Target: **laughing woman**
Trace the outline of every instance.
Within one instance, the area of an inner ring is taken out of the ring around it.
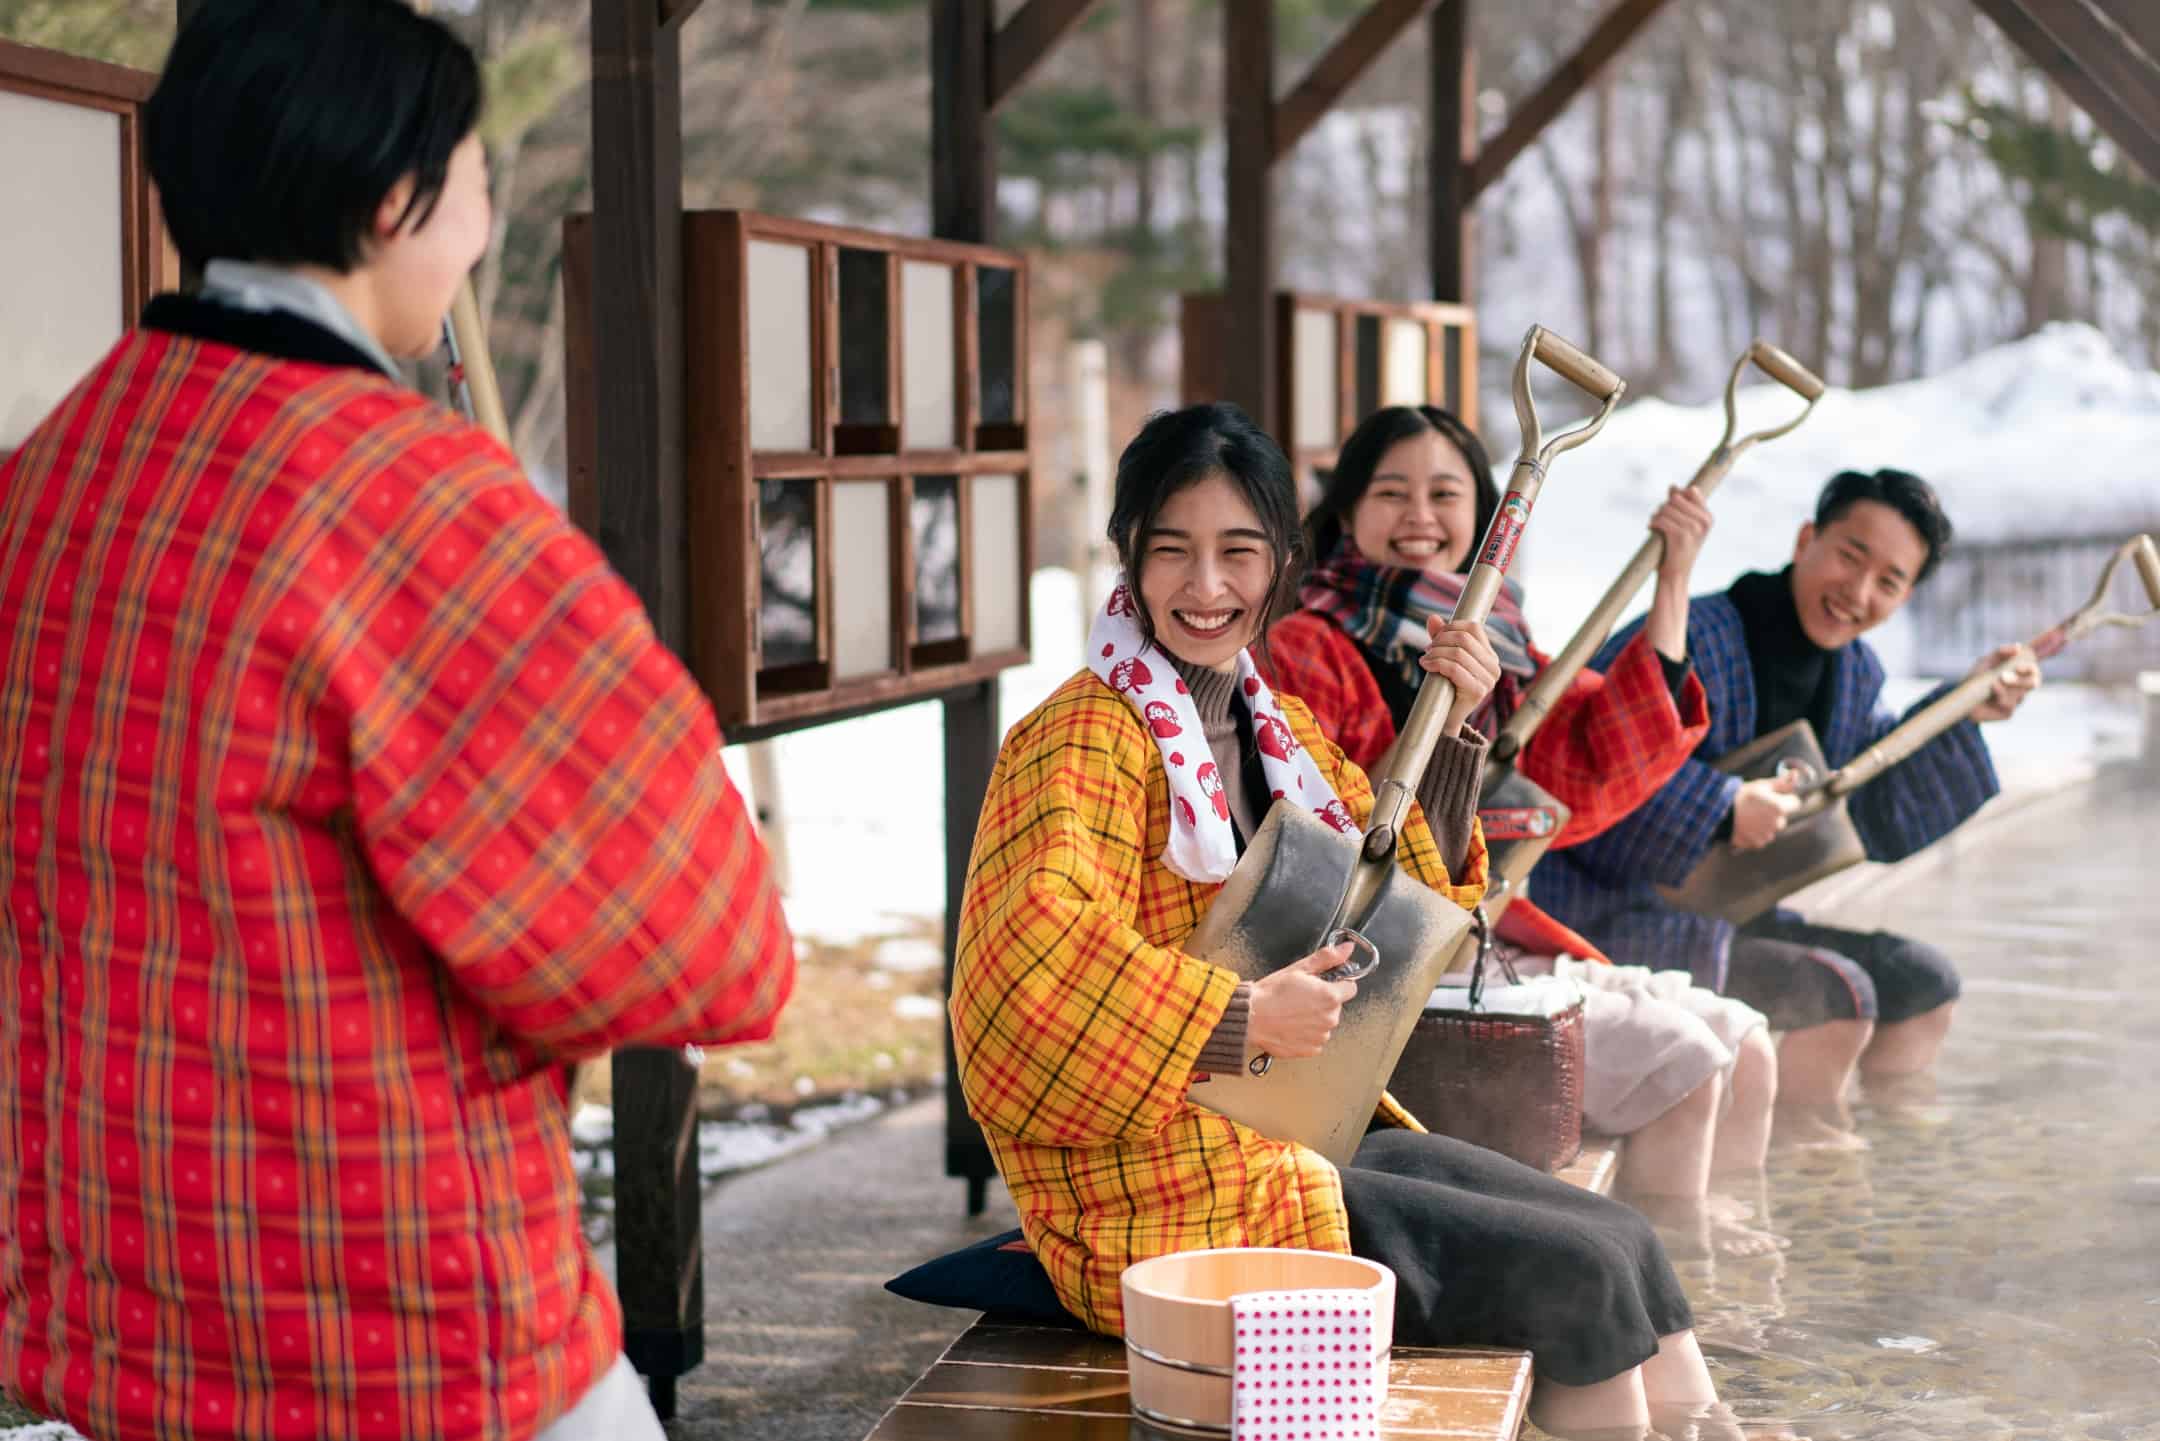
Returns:
[[[1345,443],[1324,495],[1305,525],[1315,565],[1300,586],[1300,610],[1273,628],[1269,649],[1273,677],[1307,703],[1324,733],[1360,765],[1376,765],[1407,714],[1430,634],[1454,605],[1498,497],[1486,453],[1475,432],[1438,407],[1388,407],[1367,418]],[[1689,982],[1685,974],[1607,965],[1583,939],[1520,899],[1502,916],[1499,938],[1540,959],[1574,956],[1592,961],[1551,960],[1587,989],[1585,1119],[1594,1131],[1630,1137],[1619,1183],[1624,1195],[1709,1244],[1713,1235],[1702,1201],[1714,1171],[1750,1175],[1764,1165],[1777,1066],[1761,1013]],[[1685,658],[1689,576],[1711,520],[1700,497],[1676,488],[1650,524],[1666,543],[1647,624],[1607,673],[1581,672],[1523,752],[1520,769],[1573,811],[1554,843],[1563,847],[1597,834],[1645,801],[1686,759],[1708,730],[1705,692]],[[1472,726],[1503,726],[1546,660],[1531,647],[1512,580],[1490,619],[1504,674]],[[1715,1242],[1729,1252],[1759,1251],[1773,1243],[1760,1232],[1724,1223]],[[1427,774],[1423,794],[1451,783],[1445,774]]]
[[[1253,984],[1180,949],[1275,797],[1290,794],[1345,827],[1370,813],[1370,785],[1295,699],[1270,693],[1248,651],[1280,609],[1300,551],[1294,490],[1283,453],[1235,407],[1209,404],[1154,417],[1121,456],[1110,532],[1126,574],[1090,634],[1088,664],[1007,734],[983,809],[961,919],[952,1009],[962,1088],[1019,1209],[1028,1240],[1068,1309],[1100,1333],[1121,1332],[1119,1275],[1129,1263],[1170,1252],[1220,1246],[1288,1246],[1352,1252],[1391,1265],[1399,1279],[1395,1339],[1402,1344],[1484,1343],[1530,1350],[1539,1379],[1532,1412],[1547,1430],[1644,1425],[1652,1406],[1706,1407],[1716,1402],[1679,1285],[1653,1231],[1635,1212],[1475,1147],[1410,1131],[1375,1129],[1346,1169],[1191,1104],[1187,1089],[1205,1075],[1235,1073],[1253,1053],[1308,1057],[1325,1047],[1355,986],[1323,978],[1347,953],[1324,949]],[[1441,739],[1449,783],[1406,828],[1400,853],[1411,875],[1467,907],[1482,894],[1486,855],[1473,815],[1484,744],[1473,735]],[[1500,666],[1481,630],[1466,625],[1438,637],[1432,664],[1474,704],[1495,684]]]

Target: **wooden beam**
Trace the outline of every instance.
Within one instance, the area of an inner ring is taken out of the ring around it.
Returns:
[[[995,170],[989,123],[990,56],[994,32],[993,0],[931,0],[932,121],[932,233],[941,238],[986,243],[995,225]]]
[[[1631,38],[1664,7],[1666,0],[1618,0],[1573,55],[1561,62],[1509,118],[1501,133],[1480,149],[1470,175],[1468,193],[1472,200],[1494,182],[1591,81]]]
[[[1428,260],[1434,299],[1468,303],[1474,286],[1474,228],[1470,214],[1470,168],[1476,151],[1475,64],[1470,39],[1471,0],[1446,0],[1428,19],[1429,111],[1428,172]]]
[[[701,6],[703,0],[657,0],[661,25],[665,27],[678,27],[685,21]]]
[[[990,125],[992,56],[997,40],[993,0],[931,0],[933,235],[983,245],[993,241],[996,227],[994,149]],[[977,823],[999,750],[998,685],[994,680],[957,687],[942,697],[946,905],[944,928],[946,998],[950,997],[965,882]],[[966,1181],[968,1214],[981,1215],[996,1166],[980,1128],[967,1111],[952,1040],[949,1009],[943,1027],[947,1073],[945,1174]]]
[[[1097,0],[1028,0],[996,33],[991,44],[988,104],[993,111],[1007,100],[1065,36],[1094,6]]]
[[[2034,19],[2016,0],[1974,0],[1975,5],[2006,33],[2013,43],[2049,76],[2148,177],[2160,180],[2160,141],[2147,133],[2134,115],[2127,109],[2079,63],[2077,58]]]
[[[1273,367],[1275,345],[1274,250],[1272,193],[1275,41],[1274,0],[1222,0],[1226,173],[1224,384],[1222,398],[1242,406],[1264,430],[1275,431]]]
[[[2160,69],[2146,62],[2107,21],[2103,20],[2086,0],[2015,0],[2016,4],[2070,56],[2077,66],[2101,86],[2153,141],[2160,142]]]
[[[2097,9],[2113,21],[2119,29],[2141,49],[2147,62],[2154,67],[2160,67],[2160,6],[2153,5],[2152,0],[2091,0]]]
[[[1415,21],[1429,10],[1437,0],[1373,0],[1275,109],[1273,125],[1274,160],[1281,161],[1361,77],[1376,59]]]
[[[665,24],[655,0],[592,0],[591,19],[593,176],[592,287],[594,414],[598,540],[610,563],[639,596],[662,642],[684,655],[688,632],[684,406],[680,30]],[[624,1351],[647,1381],[655,1408],[664,1419],[674,1412],[676,1379],[703,1360],[704,1332],[701,1217],[694,1074],[677,1050],[622,1050],[614,1056],[617,1282],[624,1312]]]

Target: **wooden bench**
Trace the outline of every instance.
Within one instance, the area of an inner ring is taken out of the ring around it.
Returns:
[[[1125,1441],[1157,1434],[1131,1418],[1123,1343],[1078,1329],[985,1319],[964,1333],[879,1422],[866,1441]],[[1390,1391],[1382,1419],[1383,1439],[1456,1438],[1460,1441],[1514,1441],[1524,1423],[1532,1379],[1528,1353],[1482,1348],[1425,1348],[1397,1346],[1392,1355]],[[1603,1195],[1610,1189],[1617,1166],[1619,1142],[1587,1137],[1581,1156],[1558,1176]]]

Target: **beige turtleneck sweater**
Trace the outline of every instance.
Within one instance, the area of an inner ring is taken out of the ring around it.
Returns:
[[[1416,791],[1442,860],[1451,875],[1458,873],[1467,856],[1488,742],[1466,726],[1460,737],[1442,737]],[[1205,737],[1222,778],[1241,844],[1256,834],[1265,812],[1255,815],[1245,776],[1247,757],[1240,744],[1236,706],[1240,705],[1237,674],[1191,665],[1172,656],[1172,662],[1191,695]],[[1215,1074],[1233,1074],[1244,1065],[1251,985],[1241,983],[1200,1057],[1200,1069]]]

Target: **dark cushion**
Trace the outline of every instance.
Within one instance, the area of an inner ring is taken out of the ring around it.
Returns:
[[[1030,1250],[1020,1229],[1014,1229],[928,1261],[887,1282],[885,1289],[910,1300],[983,1312],[992,1318],[1077,1325],[1059,1300],[1046,1271]]]

